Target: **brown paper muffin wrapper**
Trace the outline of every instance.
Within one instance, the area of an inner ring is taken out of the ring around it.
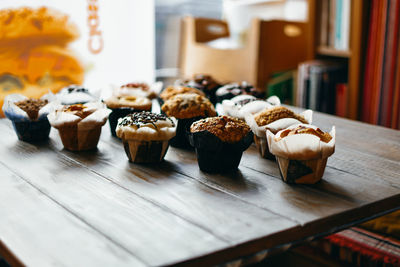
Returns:
[[[164,158],[169,146],[169,140],[157,141],[130,140],[124,140],[123,143],[126,154],[128,157],[129,161],[136,163],[154,163],[161,162]]]
[[[276,157],[279,167],[279,169],[282,180],[290,184],[312,184],[316,183],[321,180],[327,163],[327,158],[318,159],[310,160],[292,160],[284,158],[278,156]]]
[[[275,156],[269,151],[267,140],[266,138],[257,136],[258,135],[254,135],[254,141],[256,145],[257,149],[262,157],[267,159],[274,160],[275,160]]]
[[[58,129],[61,139],[65,149],[73,151],[82,151],[95,149],[97,146],[101,132],[102,125],[89,129],[78,129],[77,123],[74,125],[68,125],[60,127]]]

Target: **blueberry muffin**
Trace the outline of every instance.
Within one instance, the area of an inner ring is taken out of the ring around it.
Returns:
[[[169,140],[175,136],[176,130],[176,122],[172,119],[163,114],[158,114],[146,111],[126,115],[128,116],[119,119],[118,125],[116,131],[118,137],[122,139],[127,156],[131,162],[140,163],[154,163],[162,161],[167,151],[169,144]]]
[[[211,172],[227,172],[237,170],[239,164],[244,150],[248,148],[252,141],[252,133],[248,125],[242,120],[227,116],[219,116],[217,117],[209,117],[195,122],[191,125],[189,137],[191,144],[195,149],[198,160],[199,167],[202,171]]]
[[[189,130],[190,125],[195,121],[200,119],[212,116],[216,116],[216,112],[212,103],[204,96],[191,93],[193,94],[179,94],[172,97],[166,101],[163,105],[161,109],[166,115],[170,117],[174,117],[178,120],[177,125],[177,130],[176,135],[171,141],[171,145],[177,147],[189,147],[189,143],[187,138],[187,134]]]

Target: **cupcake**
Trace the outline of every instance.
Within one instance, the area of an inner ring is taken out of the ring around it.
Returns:
[[[271,131],[267,130],[267,135],[270,152],[275,155],[278,163],[281,176],[284,181],[288,183],[303,184],[313,184],[321,180],[326,166],[328,157],[334,153],[335,147],[335,127],[328,133],[324,132],[315,126],[304,124],[299,124],[280,131],[274,135]]]
[[[216,92],[216,97],[218,102],[222,102],[225,99],[230,99],[236,96],[243,95],[249,95],[253,96],[257,98],[264,98],[265,95],[266,94],[255,87],[249,84],[245,81],[240,82],[242,83],[233,83],[227,84],[219,88]]]
[[[125,151],[129,159],[129,161],[137,163],[154,163],[162,161],[166,153],[169,146],[169,140],[175,136],[176,130],[176,124],[173,118],[170,118],[163,114],[158,114],[146,111],[126,115],[128,116],[119,119],[116,131],[118,137],[122,139]]]
[[[239,164],[244,150],[248,148],[252,141],[253,135],[248,125],[242,120],[227,116],[219,116],[199,120],[193,123],[190,128],[189,140],[191,144],[195,149],[200,170],[207,172],[225,172],[237,170]]]
[[[118,119],[123,117],[129,114],[134,112],[147,111],[151,111],[152,105],[152,101],[148,98],[140,96],[135,96],[132,95],[128,96],[113,96],[104,101],[108,108],[112,111],[109,116],[110,129],[112,136],[117,136],[115,131],[118,121]]]
[[[268,130],[275,134],[275,133],[292,125],[303,123],[308,124],[312,122],[312,110],[307,110],[300,114],[297,114],[291,110],[285,107],[281,106],[276,106],[271,108],[267,108],[253,115],[254,114],[249,113],[245,114],[245,119],[247,123],[251,128],[254,134],[254,140],[259,151],[261,156],[268,159],[275,159],[274,155],[269,152],[268,147],[266,136],[266,130]]]
[[[176,84],[184,86],[191,87],[198,89],[205,93],[206,97],[215,105],[217,101],[216,97],[216,93],[217,89],[221,87],[222,85],[215,80],[212,76],[204,74],[198,74],[194,76],[192,80],[186,80],[180,81],[179,79],[176,83]]]
[[[138,82],[134,83],[128,83],[123,85],[118,88],[114,89],[113,95],[117,97],[126,96],[131,96],[142,97],[152,99],[156,97],[156,94],[150,87],[147,83],[141,83]]]
[[[54,128],[58,129],[61,139],[65,149],[73,151],[79,151],[95,149],[97,146],[101,132],[101,128],[105,123],[110,112],[111,111],[105,108],[104,104],[95,102],[90,102],[92,103],[68,105],[59,107],[48,115],[49,122]]]
[[[195,88],[182,86],[169,86],[163,90],[160,94],[159,96],[160,100],[160,105],[162,105],[165,101],[174,96],[178,94],[197,94],[203,96],[205,96],[205,94],[201,91]]]
[[[187,136],[188,131],[190,126],[194,121],[204,118],[212,116],[216,116],[216,112],[211,102],[204,96],[191,93],[193,94],[179,94],[172,97],[167,100],[163,105],[161,109],[166,115],[170,117],[174,117],[178,120],[177,125],[176,136],[171,140],[170,144],[175,147],[190,147]]]
[[[96,96],[89,92],[89,90],[85,88],[78,85],[71,85],[69,86],[64,88],[56,95],[58,100],[60,101],[62,105],[82,104],[90,102],[93,102],[97,100]]]
[[[14,129],[17,135],[19,140],[30,142],[39,142],[48,139],[50,129],[50,125],[46,115],[54,109],[55,103],[55,99],[54,95],[50,93],[39,99],[29,98],[19,94],[13,94],[6,96],[2,109],[6,117],[11,120]]]
[[[270,108],[274,106],[280,106],[280,99],[276,96],[272,96],[265,100],[259,99],[253,96],[249,95],[239,95],[231,99],[222,101],[222,107],[225,114],[231,116],[239,118],[244,120],[245,114],[249,113],[254,114],[266,108]]]

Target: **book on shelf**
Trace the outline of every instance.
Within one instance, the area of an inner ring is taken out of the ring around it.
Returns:
[[[280,99],[282,103],[293,105],[294,103],[293,98],[294,100],[294,92],[295,88],[296,88],[294,84],[296,71],[294,70],[289,70],[291,71],[287,71],[275,73],[271,75],[271,79],[269,81],[267,85],[267,97],[274,95],[278,96]]]

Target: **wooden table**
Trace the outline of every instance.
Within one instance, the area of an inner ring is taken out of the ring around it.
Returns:
[[[226,262],[264,250],[271,250],[334,232],[373,217],[398,209],[400,204],[400,131],[365,124],[316,113],[313,122],[328,131],[333,124],[337,126],[337,142],[335,154],[329,158],[323,181],[315,185],[288,185],[281,181],[276,162],[260,158],[253,145],[244,153],[239,170],[235,175],[212,175],[200,172],[193,151],[170,148],[163,163],[156,165],[140,165],[129,163],[119,140],[113,138],[105,126],[97,151],[91,152],[75,153],[64,151],[56,130],[52,129],[50,140],[44,144],[34,145],[18,141],[9,120],[0,120],[0,253],[13,264],[26,264],[32,266],[127,266],[183,264],[212,264]]]

